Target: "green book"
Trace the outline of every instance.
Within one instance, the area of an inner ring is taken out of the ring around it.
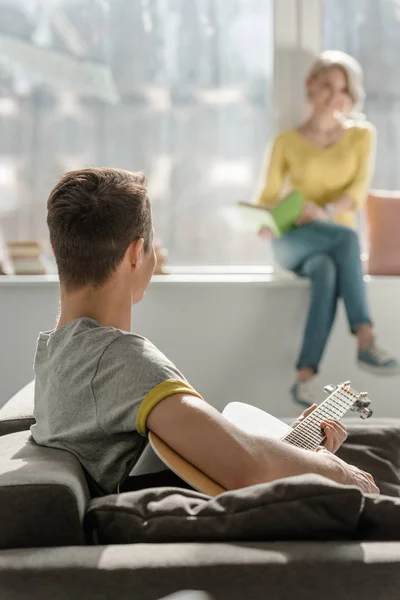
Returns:
[[[281,236],[293,227],[302,212],[304,204],[304,198],[300,191],[295,190],[287,195],[278,205],[271,209],[244,202],[239,203],[240,214],[246,229],[258,233],[259,230],[264,227],[271,229],[275,236]]]

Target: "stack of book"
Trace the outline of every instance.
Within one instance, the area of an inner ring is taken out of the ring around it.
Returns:
[[[45,269],[41,258],[42,250],[40,244],[36,241],[26,241],[20,242],[16,241],[14,242],[8,242],[8,250],[11,263],[15,274],[18,275],[41,275],[45,273]]]
[[[156,259],[156,265],[154,273],[157,274],[166,274],[165,266],[166,260],[168,253],[166,249],[165,248],[161,248],[159,244],[154,244]]]

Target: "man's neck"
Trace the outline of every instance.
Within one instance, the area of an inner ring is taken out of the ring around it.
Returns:
[[[69,322],[78,318],[85,317],[91,318],[98,322],[101,326],[109,326],[128,331],[131,329],[131,296],[128,290],[122,290],[114,285],[106,285],[99,289],[85,288],[75,291],[67,291],[61,284],[61,310],[57,325],[58,330]]]

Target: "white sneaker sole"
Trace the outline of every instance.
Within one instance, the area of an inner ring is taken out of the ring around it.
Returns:
[[[376,367],[368,364],[362,361],[357,361],[358,367],[362,370],[366,372],[380,376],[392,376],[400,374],[400,365],[396,367]]]

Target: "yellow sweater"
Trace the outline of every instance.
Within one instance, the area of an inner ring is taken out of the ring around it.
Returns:
[[[348,128],[334,145],[326,148],[319,147],[305,138],[301,133],[293,129],[278,136],[274,141],[262,188],[257,199],[259,204],[270,208],[278,202],[282,194],[285,181],[289,180],[290,188],[300,190],[306,201],[310,201],[322,206],[333,202],[342,196],[347,196],[355,201],[355,209],[336,216],[336,222],[352,227],[356,225],[355,214],[362,204],[366,196],[370,176],[374,128],[371,124],[364,122]]]

